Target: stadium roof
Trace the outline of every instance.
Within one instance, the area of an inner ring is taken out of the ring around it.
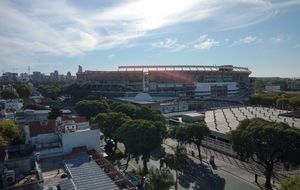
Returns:
[[[75,159],[70,160],[66,160],[64,161],[66,170],[67,170],[70,175],[71,179],[61,181],[59,185],[60,185],[61,190],[71,190],[75,189],[80,190],[116,190],[120,189],[117,186],[109,177],[99,166],[94,160],[90,160],[88,155],[86,154],[88,153],[81,153],[77,155]]]
[[[119,66],[118,69],[120,71],[217,71],[224,70],[238,72],[246,72],[251,73],[251,72],[248,68],[242,67],[237,67],[230,65],[213,66],[203,65],[147,65],[143,66]]]

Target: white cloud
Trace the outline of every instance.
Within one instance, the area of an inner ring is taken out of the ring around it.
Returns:
[[[178,43],[177,39],[175,39],[167,38],[167,39],[157,42],[151,43],[152,47],[161,48],[171,49],[173,51],[179,51],[185,48],[186,46],[186,45]]]
[[[204,49],[209,49],[215,46],[218,46],[219,44],[219,42],[212,38],[208,38],[207,35],[202,35],[201,37],[194,42],[194,48],[199,49],[206,50]]]
[[[280,43],[288,41],[291,39],[291,36],[290,36],[286,34],[280,34],[276,36],[271,38],[271,42],[274,43]]]
[[[257,37],[255,36],[247,36],[245,37],[240,39],[239,42],[242,43],[247,44],[255,42],[257,39]]]
[[[22,1],[16,1],[0,0],[0,49],[5,51],[0,51],[0,57],[15,54],[17,51],[19,56],[43,55],[60,56],[72,56],[81,55],[87,52],[102,49],[118,48],[129,44],[134,39],[145,36],[150,31],[155,30],[176,24],[206,20],[212,21],[216,23],[216,27],[223,30],[232,29],[243,27],[263,21],[275,15],[279,8],[295,5],[291,0],[283,4],[278,4],[262,0],[209,0],[147,0],[125,1],[105,7],[93,7],[86,9],[82,6],[66,1],[51,0],[47,1],[34,0]],[[202,49],[208,49],[219,44],[215,39],[207,38],[195,47]],[[176,43],[177,48],[183,48],[182,44]],[[80,4],[87,3],[83,0]]]

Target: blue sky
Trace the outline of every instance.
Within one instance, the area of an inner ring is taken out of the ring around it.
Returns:
[[[272,0],[268,1],[258,0],[139,0],[132,1],[106,0],[59,0],[44,1],[36,0],[0,0],[0,71],[27,72],[27,68],[30,64],[31,71],[41,71],[48,74],[57,68],[61,74],[70,71],[75,75],[78,65],[82,65],[84,70],[116,70],[118,65],[137,65],[168,64],[185,65],[189,64],[202,65],[233,65],[247,67],[252,71],[252,76],[259,76],[300,77],[300,0]]]

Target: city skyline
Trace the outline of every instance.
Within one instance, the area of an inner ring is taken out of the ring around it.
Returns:
[[[1,64],[0,72],[15,72],[22,73],[27,72],[27,67],[31,66],[31,72],[38,71],[48,74],[56,69],[61,73],[76,73],[78,65],[82,65],[84,70],[116,70],[119,65],[231,65],[247,67],[251,70],[254,77],[300,77],[300,66],[299,62],[300,40],[299,36],[300,28],[297,22],[300,12],[300,1],[265,1],[255,0],[230,2],[226,0],[218,1],[179,1],[175,4],[170,1],[114,1],[91,1],[88,5],[79,0],[66,1],[4,1],[0,1],[0,60]]]

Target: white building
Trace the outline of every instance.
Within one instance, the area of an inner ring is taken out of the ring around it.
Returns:
[[[30,143],[36,146],[41,158],[43,158],[61,155],[65,155],[71,153],[73,148],[80,147],[85,147],[89,150],[95,150],[100,153],[100,129],[91,129],[87,121],[83,121],[79,118],[72,120],[70,116],[68,119],[59,117],[55,122],[56,128],[55,132],[47,133],[43,133],[30,137]]]

